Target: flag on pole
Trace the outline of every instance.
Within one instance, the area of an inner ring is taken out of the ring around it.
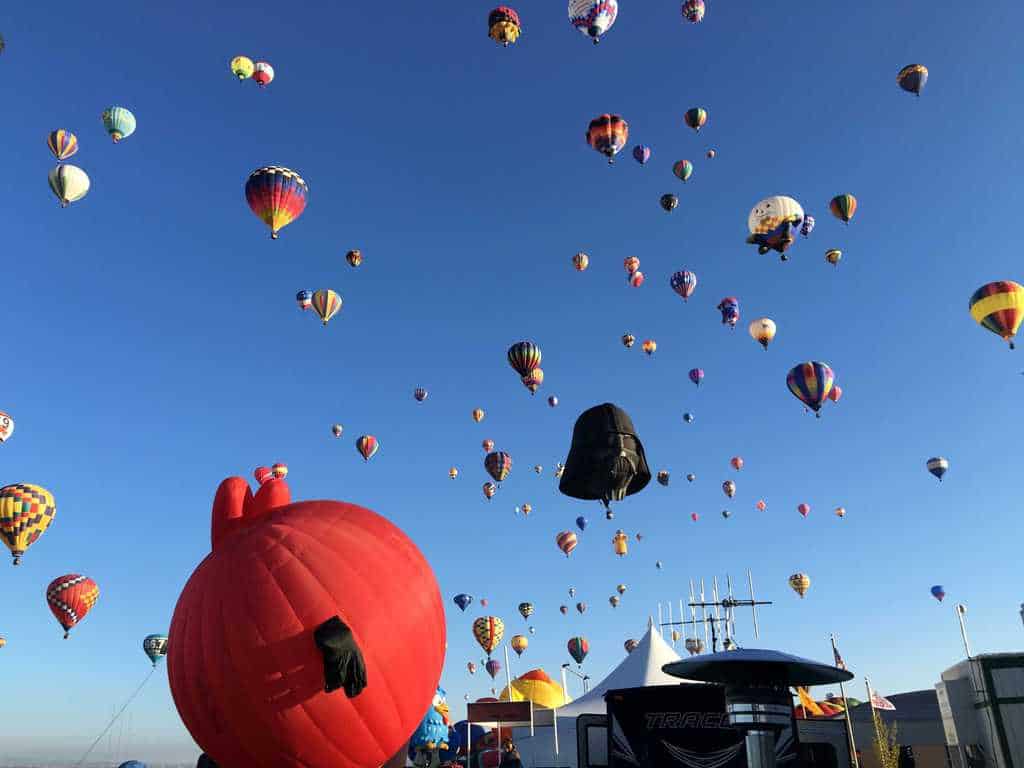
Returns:
[[[834,662],[836,667],[842,670],[846,671],[847,667],[836,646],[833,640],[833,644]]]
[[[817,716],[824,716],[824,712],[813,699],[805,687],[797,687],[797,692],[801,705],[806,713]]]
[[[873,688],[871,692],[870,702],[873,709],[893,711],[897,708],[887,699],[878,694]]]

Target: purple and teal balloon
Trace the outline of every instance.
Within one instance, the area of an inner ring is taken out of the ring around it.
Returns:
[[[681,180],[685,182],[692,176],[693,170],[693,164],[688,160],[678,160],[673,166],[673,173]]]

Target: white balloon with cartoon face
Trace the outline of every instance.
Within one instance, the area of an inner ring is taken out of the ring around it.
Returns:
[[[15,426],[13,418],[7,413],[0,411],[0,443],[4,442],[13,434]]]
[[[751,234],[765,234],[771,232],[777,228],[786,220],[797,223],[803,220],[805,214],[801,204],[792,198],[785,196],[773,196],[762,200],[755,205],[748,216],[748,229]]]

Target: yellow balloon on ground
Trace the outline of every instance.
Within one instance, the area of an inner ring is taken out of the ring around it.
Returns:
[[[512,701],[532,701],[536,707],[553,708],[564,706],[572,700],[566,697],[561,685],[557,683],[545,673],[543,669],[539,668],[525,673],[512,681]],[[499,697],[500,701],[509,701],[509,690],[507,685],[502,691]]]
[[[49,491],[38,485],[18,483],[0,488],[0,536],[12,554],[14,565],[18,565],[23,554],[47,529],[53,520],[56,510],[54,497]]]
[[[249,58],[245,56],[235,56],[230,63],[230,67],[233,74],[241,81],[243,81],[251,77],[255,68],[254,62]]]

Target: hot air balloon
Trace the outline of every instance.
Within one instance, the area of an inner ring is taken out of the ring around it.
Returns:
[[[2,636],[0,636],[0,649],[2,649],[6,644],[6,639]],[[2,38],[0,38],[0,51],[2,51]]]
[[[537,475],[542,474],[543,470],[543,466],[538,464],[534,466],[534,470]]]
[[[686,477],[687,480],[692,483],[696,480],[696,475],[693,473],[688,473]]]
[[[629,275],[628,281],[631,286],[636,288],[640,287],[643,283],[645,279],[644,273],[638,270]]]
[[[59,129],[52,132],[48,135],[47,143],[50,150],[58,161],[63,161],[71,157],[77,152],[79,147],[77,137],[71,132],[65,129]]]
[[[661,570],[663,566],[662,561],[659,560],[655,562],[656,569]]]
[[[639,642],[635,639],[627,639],[624,643],[624,648],[627,653],[631,653],[639,646]]]
[[[825,254],[825,260],[834,266],[837,266],[842,257],[842,251],[837,249],[828,249]]]
[[[633,148],[632,153],[633,157],[639,164],[644,165],[650,160],[651,154],[651,148],[645,145],[637,145]]]
[[[484,409],[477,408],[472,411],[472,417],[474,422],[478,423],[482,421],[485,415]]]
[[[62,208],[83,198],[90,188],[90,180],[85,171],[76,166],[68,164],[59,164],[49,172],[48,180],[50,188],[60,202]]]
[[[942,602],[946,594],[943,585],[936,585],[931,587],[930,592],[931,594],[937,601]]]
[[[833,402],[838,402],[842,396],[843,389],[837,384],[833,384],[833,386],[829,393],[828,398],[830,400]]]
[[[473,636],[489,658],[491,653],[500,645],[504,634],[504,622],[496,616],[487,616],[475,619],[472,628]]]
[[[646,339],[642,344],[642,348],[645,353],[649,356],[653,355],[657,348],[657,343],[651,339]]]
[[[728,480],[722,483],[723,492],[730,498],[734,498],[736,491],[736,486],[735,482],[731,480]]]
[[[485,496],[489,501],[496,493],[497,487],[494,483],[490,482],[484,482],[482,489]]]
[[[151,634],[144,638],[142,644],[143,651],[155,667],[158,661],[166,656],[168,645],[168,636],[161,634]]]
[[[496,483],[500,483],[507,478],[510,472],[512,464],[512,458],[508,453],[500,451],[490,453],[485,457],[484,464],[485,469]]]
[[[573,263],[576,270],[581,272],[586,270],[589,265],[589,258],[587,254],[579,251],[573,258]]]
[[[802,517],[806,518],[811,510],[810,505],[802,503],[798,505],[797,509],[799,513]]]
[[[245,186],[245,196],[252,212],[270,228],[272,240],[278,238],[280,229],[288,225],[300,216],[306,207],[308,196],[308,186],[298,173],[287,168],[276,166],[266,166],[255,170],[250,175]]]
[[[489,674],[493,680],[501,670],[502,666],[498,660],[494,659],[488,659],[484,666],[488,674]]]
[[[732,513],[728,510],[723,510],[721,514],[723,518],[728,519],[731,515]]]
[[[674,175],[682,181],[686,182],[692,175],[693,171],[693,164],[688,160],[678,160],[673,166],[672,170]]]
[[[767,351],[769,345],[776,335],[776,325],[774,321],[766,317],[753,320],[748,327],[749,333],[754,340],[761,344],[763,348]]]
[[[918,64],[912,64],[902,68],[898,74],[896,80],[901,89],[914,94],[919,97],[928,79],[928,70],[924,65]]]
[[[250,58],[243,55],[239,55],[231,59],[229,66],[232,73],[239,81],[243,81],[252,77],[255,67],[254,63]]]
[[[834,384],[834,373],[828,364],[816,361],[809,361],[794,366],[787,375],[787,385],[792,394],[820,417],[820,410],[825,400],[828,396]]]
[[[346,260],[351,267],[356,268],[360,266],[363,260],[361,250],[357,249],[352,249],[346,252]]]
[[[341,424],[334,424],[331,428],[333,434],[335,438],[339,438],[342,436],[344,429]]]
[[[559,611],[565,616],[568,612],[568,607],[565,605],[560,605],[559,607]]]
[[[632,275],[638,271],[640,267],[640,261],[638,257],[634,256],[629,256],[624,259],[623,265],[628,275]]]
[[[493,440],[489,439],[484,439],[481,444],[483,449],[486,453],[490,453],[494,448],[495,444]]]
[[[112,106],[103,111],[101,118],[105,128],[115,144],[134,133],[136,129],[136,119],[132,112],[126,108],[118,106]]]
[[[509,6],[499,6],[490,12],[488,18],[488,36],[496,42],[506,47],[515,42],[521,34],[521,25],[518,13]]]
[[[624,147],[628,140],[629,131],[628,124],[621,116],[606,113],[595,118],[590,122],[586,136],[587,143],[595,150],[607,156],[609,164],[614,163],[614,156]]]
[[[690,23],[700,23],[704,16],[705,12],[705,4],[704,0],[684,0],[681,7],[683,17]]]
[[[482,607],[486,607],[488,606],[488,602],[487,598],[481,598],[479,602]]]
[[[684,121],[688,127],[692,128],[697,133],[706,123],[709,115],[705,109],[698,107],[688,109],[684,116]]]
[[[725,297],[716,308],[722,313],[722,323],[734,328],[740,319],[739,306],[737,297]]]
[[[661,195],[660,200],[660,206],[667,212],[671,212],[677,208],[679,204],[679,199],[677,195],[669,193]]]
[[[18,565],[23,554],[48,528],[54,519],[56,510],[54,497],[49,491],[39,485],[20,483],[0,487],[0,537],[11,552],[14,565]]]
[[[624,594],[624,593],[627,589],[626,585],[624,584],[618,584],[616,588],[617,593],[620,595]]]
[[[617,608],[620,603],[620,599],[618,595],[613,595],[609,597],[609,603],[613,608]]]
[[[708,149],[706,153],[706,158],[709,159],[714,159],[716,155],[716,150],[712,148],[713,149]]]
[[[302,290],[296,293],[296,302],[302,311],[309,310],[312,306],[313,291],[309,290]]]
[[[470,674],[475,674],[477,667],[475,663],[473,662],[468,662],[467,664],[467,668]]]
[[[630,348],[634,345],[635,341],[635,337],[630,334],[624,334],[621,338],[623,344],[626,348]]]
[[[12,435],[15,428],[15,423],[13,418],[7,413],[0,411],[0,444],[6,442]]]
[[[522,652],[526,650],[529,644],[528,638],[522,635],[514,635],[510,641],[510,645],[513,650],[519,656],[521,656]]]
[[[322,325],[326,327],[328,323],[341,309],[343,305],[343,300],[338,293],[330,289],[321,289],[314,292],[311,300],[312,308],[321,319]]]
[[[656,476],[657,481],[662,485],[668,487],[670,480],[670,473],[665,470],[659,470]]]
[[[419,388],[414,389],[414,399],[418,402],[423,402],[428,396],[428,392],[426,389],[418,387]]]
[[[473,603],[473,596],[463,593],[459,593],[453,597],[453,602],[464,612],[469,605]]]
[[[262,466],[256,468],[253,474],[258,484],[262,486],[264,484],[272,478],[272,472],[270,468]]]
[[[830,210],[834,216],[845,223],[849,223],[852,219],[857,208],[857,200],[852,194],[846,193],[834,197],[830,202]]]
[[[618,0],[568,0],[568,16],[570,24],[592,40],[595,45],[600,42],[600,38],[613,26],[617,17],[618,9]]]
[[[257,61],[254,65],[254,70],[251,78],[256,82],[258,87],[264,88],[274,79],[275,75],[273,67],[267,62],[263,61]]]
[[[785,253],[795,240],[795,233],[805,217],[803,209],[797,201],[788,196],[773,196],[759,201],[753,208],[748,217],[748,227],[750,234],[746,242],[757,245],[759,255],[772,250],[779,252],[783,261],[788,258]]]
[[[577,526],[581,532],[585,530],[588,524],[587,518],[581,515],[576,518],[575,522]]]
[[[379,443],[375,436],[369,435],[361,435],[356,442],[356,449],[363,458],[367,462],[379,451]]]
[[[806,214],[801,224],[800,231],[801,236],[808,238],[814,228],[816,223],[814,217],[808,214]]]
[[[740,456],[736,456],[731,458],[730,463],[733,468],[738,471],[742,469],[744,465],[744,461]]]
[[[549,406],[553,408],[558,406],[559,400],[557,396],[551,395],[553,396],[549,396],[547,401]]]
[[[697,285],[697,277],[695,273],[684,270],[675,272],[670,279],[670,286],[685,302],[689,297],[693,295]]]
[[[760,511],[765,511],[767,507],[766,502],[762,499],[756,503],[756,508]]]
[[[589,643],[585,637],[577,636],[569,639],[567,643],[567,648],[570,656],[581,666],[589,651]]]
[[[834,511],[835,515],[840,518],[844,518],[846,514],[845,508],[839,505]]]
[[[556,544],[561,551],[568,557],[576,547],[578,542],[576,534],[571,531],[563,531],[556,535]]]
[[[811,586],[811,579],[806,573],[795,573],[789,577],[788,581],[789,585],[802,599]]]
[[[453,466],[449,470],[449,478],[453,480],[457,479],[459,473],[458,468]]]
[[[68,639],[71,629],[87,615],[98,599],[99,595],[99,588],[91,578],[77,574],[68,574],[55,579],[47,586],[46,599],[51,611],[65,632],[63,638]]]
[[[288,466],[282,463],[274,463],[271,468],[271,474],[274,479],[285,479],[288,473]]]
[[[688,376],[691,381],[698,387],[705,376],[704,370],[700,368],[694,368],[689,371]]]
[[[521,378],[523,384],[530,392],[532,396],[535,393],[544,380],[544,371],[540,368],[534,368]]]
[[[691,520],[696,523],[699,519],[699,514],[694,512],[695,513],[691,513]]]
[[[683,414],[683,420],[687,423],[691,423],[693,422],[695,417],[692,413],[687,412]]]
[[[642,534],[638,532],[635,536],[637,542],[639,542],[643,540],[643,536]]]
[[[1015,348],[1013,338],[1024,319],[1024,286],[1012,281],[997,281],[986,284],[974,292],[969,303],[971,314],[975,321],[1008,342],[1011,350]]]
[[[539,367],[542,359],[541,349],[531,341],[521,341],[512,345],[507,352],[507,358],[510,365],[520,377],[524,377],[532,371]]]
[[[616,532],[612,540],[613,546],[613,550],[617,556],[625,556],[628,552],[628,536],[622,529],[616,530]]]
[[[580,602],[576,604],[577,613],[583,614],[587,611],[587,607],[586,603]],[[573,589],[573,594],[575,592]]]
[[[944,475],[949,470],[949,460],[943,457],[932,457],[926,463],[927,470],[941,482]]]
[[[524,619],[528,619],[534,612],[534,607],[532,603],[527,602],[523,602],[519,604],[517,609]]]

